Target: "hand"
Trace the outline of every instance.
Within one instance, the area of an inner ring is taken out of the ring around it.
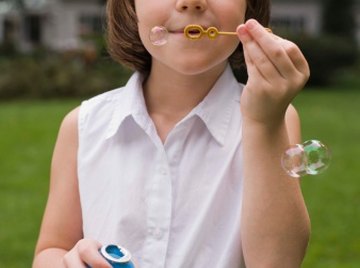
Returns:
[[[248,81],[244,89],[241,99],[241,107],[244,118],[251,121],[269,125],[279,123],[284,117],[287,108],[292,100],[303,87],[306,83],[310,74],[309,67],[306,60],[298,47],[293,43],[289,41],[270,33],[254,19],[251,19],[244,24],[239,26],[237,30],[239,38],[243,45],[245,59],[248,72]]]
[[[84,268],[88,267],[97,268],[113,268],[102,256],[99,252],[99,248],[102,247],[100,243],[94,240],[88,239],[82,239],[64,256],[63,261],[65,268]]]

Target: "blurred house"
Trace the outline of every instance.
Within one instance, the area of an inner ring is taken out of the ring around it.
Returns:
[[[0,44],[6,42],[12,42],[23,51],[28,51],[39,46],[57,50],[64,50],[81,48],[89,44],[84,37],[98,33],[102,33],[104,24],[105,12],[105,4],[106,0],[0,0]],[[294,34],[303,33],[311,35],[317,35],[321,33],[322,7],[320,0],[272,0],[272,19],[271,24],[275,31],[280,33],[287,32]],[[355,10],[358,27],[357,28],[357,36],[360,45],[360,2],[359,0]]]
[[[14,1],[0,1],[0,43],[9,42],[13,42],[21,51],[28,51],[40,46],[56,50],[62,50],[75,49],[88,45],[84,37],[103,32],[105,13],[105,4],[106,0],[22,0]]]
[[[321,34],[322,26],[323,1],[319,0],[271,0],[272,4],[271,22],[272,26],[276,32],[296,34],[318,35]],[[353,11],[355,15],[356,25],[356,38],[360,47],[360,0],[357,0]]]
[[[322,26],[322,8],[321,1],[317,0],[272,0],[271,24],[275,31],[288,32],[294,34],[299,34],[304,33],[312,35],[316,35],[320,34]]]

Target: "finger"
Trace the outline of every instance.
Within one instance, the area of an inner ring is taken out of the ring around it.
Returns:
[[[96,241],[92,241],[88,240],[78,245],[78,252],[81,259],[84,262],[90,267],[95,268],[111,268],[111,266],[103,257],[100,253],[99,250],[101,246],[101,244]]]
[[[298,70],[288,54],[288,49],[293,49],[287,44],[282,45],[285,40],[273,34],[271,34],[262,26],[258,22],[254,20],[248,20],[245,25],[247,30],[254,40],[258,43],[259,47],[263,50],[265,54],[273,64],[283,78],[293,77],[291,76],[297,75],[300,70]],[[294,54],[295,51],[290,51]]]
[[[281,39],[281,45],[286,52],[296,69],[300,72],[307,76],[309,75],[309,66],[305,57],[297,45],[290,41],[285,39]]]
[[[68,254],[64,256],[63,261],[64,266],[67,268],[87,268],[87,267],[84,263],[80,258],[78,254],[74,254],[71,252],[68,253]]]
[[[138,268],[139,266],[139,264],[137,260],[138,259],[132,258],[132,260],[131,260],[135,268]]]
[[[260,86],[259,82],[261,79],[267,83],[269,84],[269,83],[263,76],[259,71],[258,69],[253,63],[251,59],[248,55],[247,51],[244,50],[244,55],[247,68],[248,77],[249,77],[247,84],[249,85],[254,81],[256,81],[257,85]]]
[[[259,45],[248,32],[245,26],[239,26],[238,31],[239,37],[243,45],[244,54],[246,51],[248,62],[252,64],[256,67],[263,78],[269,82],[276,76],[279,76],[279,72],[272,62],[260,47]]]
[[[256,67],[251,58],[252,57],[249,57],[247,50],[244,50],[244,57],[247,69],[247,71],[249,75],[254,74],[261,76],[262,76],[261,72],[260,74]]]

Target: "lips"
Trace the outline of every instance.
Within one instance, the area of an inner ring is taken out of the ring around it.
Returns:
[[[179,34],[182,33],[180,34],[184,33],[184,30],[169,30],[169,33],[178,34]]]
[[[187,25],[186,26],[181,28],[177,28],[174,30],[170,30],[167,32],[171,33],[178,34],[181,34],[179,33],[184,34],[184,30]],[[192,24],[187,24],[190,25],[200,25],[205,31],[211,26],[203,26],[205,25],[190,23]],[[190,31],[190,34],[197,34],[201,33],[197,30],[194,30]]]
[[[195,35],[200,34],[200,30],[195,29],[193,30],[189,30],[188,33],[192,35]]]

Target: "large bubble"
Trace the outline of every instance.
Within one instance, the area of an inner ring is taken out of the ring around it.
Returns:
[[[283,154],[281,160],[281,164],[284,170],[291,176],[297,178],[301,177],[305,175],[317,175],[325,171],[329,167],[331,159],[331,153],[327,146],[326,146],[321,142],[317,140],[309,140],[302,144],[298,144],[290,146]]]
[[[290,176],[295,177],[299,177],[303,176],[307,174],[306,169],[307,164],[305,152],[303,146],[299,144],[295,144],[288,148],[284,153],[282,157],[281,162],[283,168]]]
[[[307,161],[306,172],[311,175],[316,175],[322,173],[329,167],[331,159],[331,153],[327,146],[326,146],[321,142],[317,140],[311,140],[307,141],[302,144],[304,149]]]

